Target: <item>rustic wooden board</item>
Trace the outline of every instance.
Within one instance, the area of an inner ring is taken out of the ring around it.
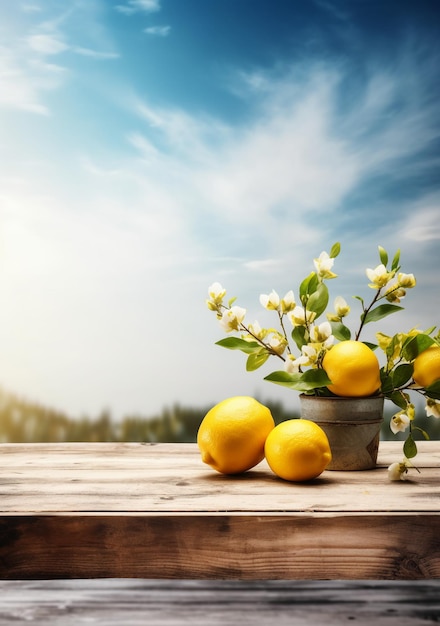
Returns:
[[[238,582],[224,581],[194,581],[112,580],[43,581],[33,582],[20,581],[0,582],[0,625],[75,626],[79,624],[139,626],[146,624],[160,626],[223,626],[227,624],[256,625],[301,626],[305,624],[316,626],[339,626],[348,622],[361,626],[369,626],[373,623],[388,626],[424,626],[440,622],[440,581],[403,583],[370,581],[361,584],[348,581],[321,582],[301,581],[294,582],[278,581]]]
[[[440,579],[439,517],[429,515],[392,517],[354,514],[340,515],[258,515],[177,515],[124,515],[28,516],[3,518],[0,523],[0,579],[62,578],[124,578],[253,579]]]
[[[401,459],[401,444],[383,442],[378,469],[360,472],[324,472],[317,480],[304,484],[295,484],[280,480],[273,474],[264,461],[252,470],[240,476],[223,476],[202,463],[196,444],[11,444],[0,446],[2,465],[0,476],[0,513],[53,513],[82,511],[127,512],[152,511],[156,512],[233,511],[271,512],[282,511],[324,512],[333,511],[389,511],[438,512],[440,502],[440,443],[422,442],[417,460],[421,473],[413,471],[409,481],[397,484],[388,482],[386,468],[392,461]]]
[[[263,462],[252,471],[237,477],[222,476],[202,464],[195,444],[37,444],[0,446],[2,465],[0,473],[0,579],[97,578],[280,579],[440,579],[440,442],[423,442],[417,461],[422,473],[412,473],[410,482],[389,483],[385,467],[402,454],[400,443],[382,443],[378,469],[362,472],[327,472],[308,484],[293,484],[278,479]]]

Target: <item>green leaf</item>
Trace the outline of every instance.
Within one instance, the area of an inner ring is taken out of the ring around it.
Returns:
[[[403,386],[411,379],[413,371],[413,365],[408,363],[409,364],[401,364],[394,370],[392,374],[393,384],[396,389]]]
[[[393,313],[404,309],[396,305],[390,304],[382,304],[371,310],[366,314],[362,314],[361,317],[365,324],[372,322],[377,321]]]
[[[341,246],[339,242],[336,242],[332,247],[329,254],[330,258],[335,258],[339,255],[341,248]]]
[[[386,267],[388,263],[388,254],[385,249],[381,246],[378,246],[379,253],[380,259],[382,264]]]
[[[397,406],[402,410],[406,410],[407,408],[407,402],[402,393],[396,391],[390,394],[387,393],[387,397]]]
[[[362,303],[362,307],[364,308],[364,299],[360,296],[354,296],[352,297],[358,300]]]
[[[424,334],[429,335],[436,329],[436,326],[433,326],[428,329],[424,331]]]
[[[228,307],[231,308],[232,304],[237,300],[237,297],[235,296],[230,299],[228,303]]]
[[[435,343],[432,337],[424,333],[420,333],[408,339],[404,344],[402,348],[402,355],[407,361],[411,361],[415,359],[419,354],[428,348]]]
[[[228,337],[218,341],[214,344],[228,349],[235,350],[240,350],[245,353],[250,354],[254,353],[257,350],[261,349],[261,345],[254,341],[247,341],[243,339],[235,337]]]
[[[340,341],[349,340],[351,339],[351,332],[349,328],[340,322],[330,322],[333,336]]]
[[[426,393],[427,396],[433,399],[440,400],[440,379],[429,386],[425,389]]]
[[[246,364],[246,371],[254,371],[261,367],[268,359],[270,355],[268,351],[263,348],[258,352],[249,355]]]
[[[299,290],[300,298],[302,303],[307,300],[307,296],[314,292],[317,289],[319,282],[317,274],[314,272],[312,272],[301,282]]]
[[[323,369],[312,369],[300,374],[290,374],[284,371],[277,371],[272,373],[265,377],[265,380],[299,391],[304,392],[310,391],[317,388],[324,387],[332,383]]]
[[[318,317],[324,312],[327,307],[329,299],[329,294],[327,286],[323,283],[320,283],[316,290],[311,294],[307,301],[307,310],[311,311],[316,313],[316,317]]]
[[[394,389],[392,378],[388,373],[381,369],[380,373],[381,383],[381,389],[382,393],[391,399],[398,406],[400,406],[393,398],[392,396]],[[401,395],[402,394],[398,394],[400,400]]]
[[[409,434],[404,444],[403,449],[403,450],[405,457],[409,459],[415,457],[417,454],[417,447],[412,435],[413,434]]]
[[[372,342],[363,341],[362,343],[368,347],[373,351],[377,350],[378,349],[378,345],[376,344],[370,343]]]
[[[392,262],[391,269],[392,270],[397,271],[399,268],[400,254],[400,250],[399,248],[396,252]]]
[[[306,330],[307,329],[303,326],[295,326],[292,331],[291,336],[293,340],[297,346],[300,351],[302,347],[302,346],[306,344],[307,342],[305,338]]]

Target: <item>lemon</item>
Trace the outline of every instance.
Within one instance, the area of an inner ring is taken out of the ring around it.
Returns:
[[[285,480],[297,482],[308,481],[320,475],[331,460],[331,452],[328,439],[322,428],[312,421],[301,419],[291,419],[280,423],[271,431],[266,440],[265,447],[265,454],[267,462],[274,473]]]
[[[253,398],[248,396],[235,396],[222,401],[209,410],[201,422],[197,436],[197,442],[201,453],[202,461],[221,473],[228,474],[236,474],[244,472],[258,464],[264,457],[264,445],[268,435],[275,425],[272,415],[269,409]]]
[[[432,344],[431,346],[419,354],[414,361],[413,377],[415,382],[422,387],[426,388],[436,381],[440,379],[440,347]]]
[[[337,396],[358,397],[373,395],[380,387],[380,366],[377,358],[373,351],[361,341],[347,340],[334,345],[325,355],[323,361],[323,368],[332,382],[327,388]]]

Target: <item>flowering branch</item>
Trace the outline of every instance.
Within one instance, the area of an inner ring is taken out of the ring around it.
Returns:
[[[323,367],[323,360],[335,341],[351,340],[352,333],[345,321],[351,309],[340,295],[334,301],[334,312],[326,312],[330,295],[325,281],[338,277],[333,271],[334,260],[340,254],[340,243],[335,243],[329,253],[323,252],[314,261],[315,270],[300,282],[298,305],[292,289],[281,299],[275,290],[260,296],[260,304],[267,310],[276,312],[280,329],[262,328],[259,323],[245,324],[246,309],[234,304],[235,297],[226,305],[222,304],[227,292],[219,283],[213,283],[209,288],[208,308],[215,312],[221,326],[226,333],[239,332],[240,336],[230,336],[215,343],[220,346],[247,354],[246,369],[251,372],[262,366],[272,355],[284,362],[284,368],[266,376],[265,380],[305,393],[319,395],[334,395],[328,388],[332,384]],[[409,431],[403,447],[405,462],[399,465],[401,478],[405,476],[409,467],[413,467],[409,460],[418,453],[413,433],[418,430],[425,438],[429,438],[426,432],[414,424],[415,408],[409,393],[414,390],[425,398],[427,416],[440,417],[440,332],[432,337],[435,327],[423,332],[414,329],[405,334],[399,333],[391,337],[380,332],[376,333],[378,345],[367,343],[372,350],[380,349],[385,353],[386,363],[380,370],[380,393],[401,409],[390,419],[390,427],[393,433]],[[388,269],[388,253],[379,245],[380,264],[375,269],[367,268],[368,286],[376,292],[367,306],[361,296],[354,296],[361,304],[360,326],[354,336],[358,342],[366,324],[377,321],[402,309],[399,305],[409,289],[415,287],[416,281],[413,274],[406,274],[400,271],[400,250],[396,252]],[[421,383],[417,379],[415,368],[416,359],[431,347],[438,347],[437,376]],[[286,317],[293,327],[289,337],[285,324]],[[319,323],[319,319],[325,312],[327,321]],[[292,346],[296,346],[299,354],[295,355]]]

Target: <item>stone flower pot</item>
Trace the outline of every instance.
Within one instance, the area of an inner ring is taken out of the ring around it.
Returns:
[[[326,469],[331,470],[362,470],[371,469],[376,466],[380,431],[383,420],[384,397],[380,396],[360,397],[325,397],[300,394],[301,417],[316,423],[324,430],[327,435],[332,453],[332,460]]]

